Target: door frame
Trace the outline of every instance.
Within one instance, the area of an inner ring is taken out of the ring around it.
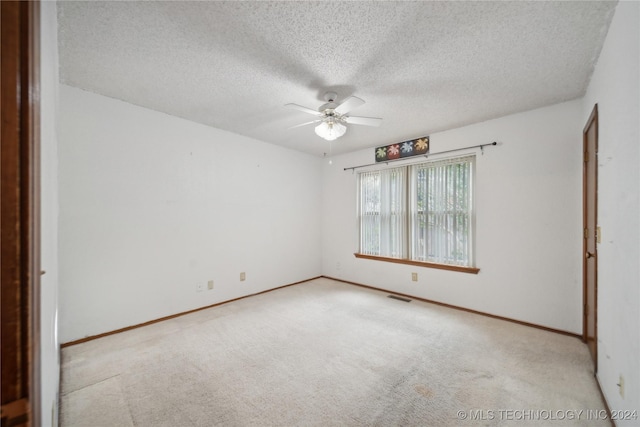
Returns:
[[[0,1],[0,35],[2,50],[0,102],[0,130],[1,136],[0,169],[2,178],[0,204],[1,243],[0,248],[1,265],[0,310],[1,346],[0,351],[2,375],[1,388],[1,413],[2,425],[41,426],[40,396],[41,392],[40,351],[40,324],[39,320],[40,296],[40,120],[39,67],[40,5],[37,1]]]
[[[600,236],[597,235],[598,213],[598,170],[597,159],[599,131],[598,112],[598,105],[596,102],[583,130],[583,230],[588,230],[587,202],[587,174],[588,162],[591,161],[595,163],[595,187],[589,190],[593,192],[594,202],[594,222],[596,226],[594,230],[587,231],[594,236],[595,242],[595,255],[591,261],[595,263],[594,272],[593,307],[590,308],[593,310],[594,334],[594,373],[597,373],[598,361],[598,346],[597,342],[598,332],[597,300],[598,290],[598,268],[597,241]],[[588,264],[588,259],[586,256],[588,251],[587,242],[587,235],[585,231],[583,236],[582,258],[583,264],[583,341],[588,344],[588,288],[587,284]],[[591,126],[595,126],[595,152],[592,153],[588,151],[587,140],[587,133]]]

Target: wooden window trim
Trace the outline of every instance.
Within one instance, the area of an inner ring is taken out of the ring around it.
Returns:
[[[413,167],[425,166],[425,170],[436,164],[461,165],[467,161],[470,165],[469,183],[475,179],[475,153],[470,155],[407,165],[389,169],[404,169],[406,173],[405,198],[405,211],[400,215],[405,217],[404,242],[403,252],[400,257],[394,257],[395,253],[384,256],[363,254],[357,252],[353,254],[359,258],[431,268],[475,274],[479,274],[480,268],[423,261],[412,259],[417,234],[422,228],[414,227],[415,216],[427,218],[432,215],[439,215],[454,216],[463,214],[469,225],[468,235],[470,240],[469,255],[469,262],[473,257],[473,243],[475,239],[474,226],[475,209],[471,208],[470,212],[466,210],[452,209],[439,210],[430,208],[415,211],[418,215],[414,214],[411,194],[416,184],[412,180],[416,176],[411,172]],[[362,212],[358,210],[358,220],[359,246],[362,246],[362,226],[364,218],[376,218],[382,214],[368,211]],[[360,210],[362,193],[362,182],[358,178],[358,205]],[[473,200],[473,190],[470,196]],[[379,172],[386,169],[371,172]],[[370,252],[381,252],[373,250]],[[474,203],[470,201],[472,207]]]
[[[428,268],[440,269],[473,274],[478,274],[481,269],[474,267],[468,267],[444,264],[426,262],[407,259],[394,258],[371,255],[367,255],[359,253],[354,253],[354,256],[357,258],[388,262],[411,265]]]
[[[1,284],[0,289],[0,357],[1,361],[0,416],[2,426],[41,426],[40,320],[39,315],[40,299],[40,154],[39,150],[40,136],[39,117],[40,105],[39,82],[40,57],[39,32],[40,24],[39,17],[40,5],[38,1],[0,1],[0,37],[2,45],[0,105],[0,166],[1,184],[0,223],[1,232],[0,257]]]

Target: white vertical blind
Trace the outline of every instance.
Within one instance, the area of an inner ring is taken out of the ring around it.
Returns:
[[[359,217],[360,233],[359,252],[363,254],[469,267],[473,265],[473,172],[475,156],[467,156],[388,169],[359,173]]]
[[[360,219],[360,253],[399,258],[404,258],[406,217],[406,168],[402,167],[377,171],[359,173],[360,197],[359,215]]]
[[[406,215],[406,192],[405,188],[406,176],[406,168],[400,167],[381,171],[381,237],[380,241],[381,249],[381,255],[398,258],[404,257],[404,251]]]
[[[411,173],[413,184],[411,214],[412,243],[411,248],[411,258],[415,260],[470,267],[473,263],[472,243],[473,202],[472,179],[474,156],[461,157],[411,166]]]
[[[364,172],[359,174],[360,200],[359,211],[360,233],[360,244],[359,252],[363,254],[372,255],[380,255],[380,172]]]

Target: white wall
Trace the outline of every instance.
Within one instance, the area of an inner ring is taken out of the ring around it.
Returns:
[[[320,211],[321,161],[317,158],[62,85],[60,91],[60,338],[65,342],[105,332],[311,278],[321,274]],[[214,280],[215,289],[196,293],[196,284]],[[240,283],[239,272],[246,272],[247,280]]]
[[[581,121],[585,124],[594,105],[598,104],[599,117],[598,194],[598,220],[602,233],[602,241],[598,248],[598,376],[605,396],[612,410],[640,410],[640,175],[640,85],[640,2],[619,2],[584,101]],[[625,380],[625,398],[621,397],[617,384],[621,374]],[[616,425],[638,425],[639,420],[618,421]]]
[[[58,86],[57,27],[56,2],[42,2],[40,10],[41,16],[40,41],[41,45],[40,69],[41,111],[41,266],[46,273],[41,277],[41,296],[40,319],[41,345],[41,418],[43,426],[56,426],[58,421],[57,408],[57,400],[59,384],[59,343],[57,335],[58,293],[58,178],[57,151],[57,108]]]
[[[431,135],[430,151],[434,153],[445,150],[498,141],[498,146],[485,148],[484,156],[478,152],[476,164],[476,252],[478,275],[354,258],[357,247],[356,200],[356,173],[342,171],[344,167],[373,163],[374,148],[334,157],[332,165],[324,163],[323,208],[323,274],[329,276],[575,333],[582,332],[581,234],[582,146],[581,102],[577,100]],[[411,282],[411,272],[418,272],[419,282]]]

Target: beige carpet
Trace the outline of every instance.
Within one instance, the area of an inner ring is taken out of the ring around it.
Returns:
[[[325,279],[319,279],[63,349],[61,400],[61,426],[390,426],[395,425],[418,426],[530,426],[611,425],[597,414],[604,408],[594,379],[587,347],[578,339],[417,301],[408,303],[388,298],[387,294]]]

